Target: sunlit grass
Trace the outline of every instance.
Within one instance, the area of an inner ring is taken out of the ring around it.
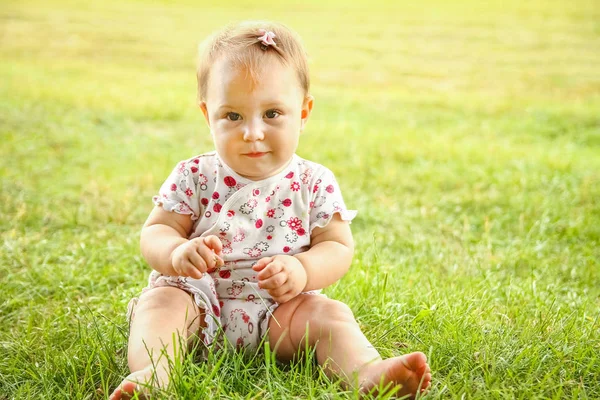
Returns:
[[[8,1],[0,7],[0,349],[0,398],[103,398],[127,375],[125,305],[145,284],[149,269],[139,254],[138,233],[152,205],[150,200],[176,161],[213,149],[208,131],[195,104],[194,60],[197,43],[208,33],[233,19],[277,19],[299,31],[310,53],[315,110],[300,144],[299,155],[326,165],[336,173],[348,205],[360,211],[352,226],[357,248],[351,273],[324,292],[350,305],[368,337],[385,357],[420,350],[429,355],[434,378],[430,398],[600,398],[600,72],[600,9],[595,1],[393,2],[241,2],[201,7],[196,1],[137,2]],[[285,368],[274,363],[270,353],[248,358],[215,351],[208,363],[187,357],[164,398],[354,398],[309,362]]]

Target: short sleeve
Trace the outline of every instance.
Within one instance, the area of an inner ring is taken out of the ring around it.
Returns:
[[[311,199],[309,207],[310,227],[310,234],[317,227],[325,227],[330,221],[335,213],[339,213],[342,219],[346,221],[352,221],[357,214],[357,210],[348,210],[344,202],[340,188],[333,173],[326,168],[316,179],[312,181],[311,194]]]
[[[180,162],[173,170],[161,187],[158,195],[153,197],[154,204],[158,206],[162,206],[165,211],[173,211],[180,214],[187,214],[191,215],[192,220],[197,220],[201,214],[199,198],[201,182],[203,175],[199,173],[199,161],[196,157],[195,159]]]

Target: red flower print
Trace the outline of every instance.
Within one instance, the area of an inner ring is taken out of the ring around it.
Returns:
[[[251,250],[250,248],[247,254],[251,257],[259,257],[262,255],[262,251],[261,250],[256,248],[252,248]]]
[[[303,228],[299,228],[297,231],[297,233],[299,236],[303,236],[306,232]]]
[[[208,198],[202,198],[201,200],[201,204],[205,206],[208,205],[209,201]]]
[[[193,191],[189,188],[187,188],[185,192],[188,197],[191,197],[193,195]]]
[[[235,215],[235,211],[231,210],[230,209],[227,213],[227,215],[230,219],[231,218]]]
[[[258,229],[262,227],[263,226],[263,222],[262,219],[258,219],[255,224],[255,227]]]
[[[329,193],[333,193],[334,191],[334,187],[333,185],[329,185],[326,187],[326,191]]]
[[[289,179],[293,178],[294,174],[294,172],[289,172],[285,177]]]
[[[191,167],[191,172],[194,173],[198,172],[198,168],[194,166]]]
[[[258,196],[260,194],[260,190],[258,189],[254,189],[253,191],[253,195],[256,196]]]
[[[224,305],[224,303],[221,299],[219,302],[219,306],[222,308]]]
[[[244,323],[248,324],[248,323],[250,319],[248,314],[244,313],[242,316],[242,318],[244,322]]]
[[[244,345],[243,338],[241,337],[239,337],[236,342],[237,349],[238,348],[242,348]]]
[[[300,186],[299,182],[293,182],[290,187],[291,190],[294,191],[298,191],[300,190]]]
[[[271,209],[267,211],[267,217],[272,218],[274,218],[275,214],[275,209]]]
[[[283,252],[287,253],[292,249],[288,246],[285,246],[283,249]]]
[[[217,198],[218,200],[220,196],[218,192],[214,192],[213,191],[212,198],[216,200]]]
[[[199,164],[199,159],[195,158],[197,159],[195,159],[192,161],[196,164]]]
[[[272,238],[271,234],[270,236],[269,234],[267,237],[268,240],[271,240]]]
[[[236,235],[233,238],[234,242],[242,242],[245,238],[245,233],[243,232],[238,231]]]
[[[291,217],[287,222],[288,226],[294,231],[296,231],[301,228],[302,224],[299,218],[297,217]]]
[[[290,198],[283,200],[282,204],[287,207],[291,206],[292,202]]]
[[[171,191],[175,191],[177,190],[177,186],[176,184],[172,184],[171,187]]]
[[[208,179],[205,175],[201,174],[199,174],[199,183],[202,184],[206,184],[208,180]]]
[[[219,276],[224,279],[228,279],[231,275],[231,271],[227,270],[223,270],[219,271]]]
[[[270,195],[269,197],[268,195],[265,199],[266,202],[269,202],[271,199]]]
[[[316,193],[318,191],[319,187],[318,185],[314,185],[313,189],[313,193]]]
[[[217,318],[218,317],[220,316],[220,310],[218,306],[216,305],[214,305],[212,306],[213,312]]]
[[[235,186],[237,182],[236,181],[233,177],[229,176],[227,176],[224,178],[224,182],[228,187],[232,187]]]
[[[221,211],[222,207],[222,205],[217,203],[213,207],[213,211],[217,212],[218,214]]]
[[[309,208],[311,209],[314,208],[314,203],[312,200],[309,204]]]

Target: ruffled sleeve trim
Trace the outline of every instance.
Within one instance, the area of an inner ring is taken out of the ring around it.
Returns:
[[[191,218],[193,221],[198,220],[199,216],[195,214],[193,210],[184,202],[166,198],[162,198],[161,196],[153,196],[153,203],[157,206],[161,206],[166,211],[171,212],[175,212],[179,214],[186,215],[191,215]]]
[[[342,220],[347,221],[351,224],[353,219],[357,216],[358,210],[337,209],[330,214],[322,216],[319,220],[315,221],[311,226],[309,230],[310,235],[314,229],[318,227],[323,228],[329,224],[333,217],[336,213],[340,214]]]

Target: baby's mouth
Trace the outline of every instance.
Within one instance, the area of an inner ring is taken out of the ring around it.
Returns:
[[[249,157],[252,158],[259,158],[264,156],[268,153],[266,152],[253,152],[251,153],[245,153],[244,155]]]

